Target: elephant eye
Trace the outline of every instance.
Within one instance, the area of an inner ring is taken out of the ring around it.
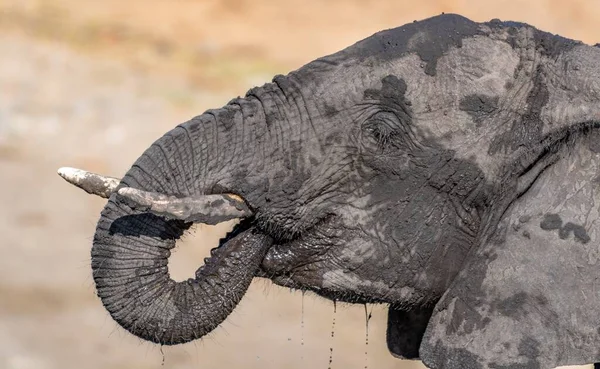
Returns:
[[[375,143],[379,148],[384,148],[394,141],[402,131],[402,126],[399,120],[395,114],[391,112],[378,112],[365,121],[362,126],[362,130],[367,141],[367,144],[371,144]]]

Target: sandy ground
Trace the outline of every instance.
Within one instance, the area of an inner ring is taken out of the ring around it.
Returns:
[[[96,298],[90,271],[89,249],[96,221],[104,202],[68,186],[55,174],[58,167],[68,165],[117,176],[123,174],[143,149],[168,129],[211,107],[219,107],[251,86],[267,81],[274,73],[283,73],[321,55],[333,52],[375,32],[444,11],[462,13],[476,20],[499,18],[527,21],[554,32],[593,43],[600,41],[594,22],[600,19],[600,7],[595,0],[563,1],[340,1],[191,1],[86,1],[80,0],[16,1],[0,0],[0,233],[0,356],[0,369],[99,368],[327,368],[332,348],[332,368],[423,368],[418,364],[392,359],[384,343],[386,310],[384,306],[367,306],[373,317],[370,321],[367,347],[364,306],[338,305],[335,315],[332,302],[280,288],[258,279],[233,315],[207,339],[186,345],[161,349],[132,337],[113,322]],[[169,265],[172,275],[180,280],[189,277],[218,238],[230,225],[215,227],[200,226],[179,247]]]

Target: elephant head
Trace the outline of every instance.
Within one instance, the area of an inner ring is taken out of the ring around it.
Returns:
[[[375,34],[337,53],[316,60],[239,98],[177,126],[147,149],[121,180],[64,170],[63,175],[91,192],[110,196],[99,220],[92,248],[92,268],[97,291],[105,307],[119,324],[140,338],[163,344],[177,344],[202,337],[222,322],[242,298],[253,276],[266,277],[283,286],[310,291],[335,301],[390,304],[387,338],[390,351],[398,357],[421,358],[430,368],[534,368],[600,361],[600,240],[595,230],[600,219],[600,201],[600,49],[538,30],[526,24],[495,20],[480,24],[456,15],[442,15]],[[177,283],[169,278],[166,261],[177,240],[193,222],[218,222],[235,217],[245,218],[213,251],[193,279]]]

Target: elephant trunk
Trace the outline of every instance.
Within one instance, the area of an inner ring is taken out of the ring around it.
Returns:
[[[256,231],[249,220],[243,221],[211,253],[193,279],[177,283],[170,278],[167,265],[169,256],[177,241],[193,223],[167,218],[141,211],[114,191],[101,214],[93,241],[92,253],[92,269],[98,295],[111,315],[121,326],[140,338],[162,344],[179,344],[201,337],[214,329],[231,313],[246,291],[272,241],[269,237]],[[251,124],[239,103],[207,113],[177,127],[163,136],[144,152],[121,181],[119,188],[127,187],[181,197],[236,190],[222,185],[232,183],[231,176],[237,178],[234,182],[239,183],[248,166],[243,153],[237,148],[253,137],[243,137],[244,132],[253,131],[240,126]],[[251,159],[252,152],[246,156]]]

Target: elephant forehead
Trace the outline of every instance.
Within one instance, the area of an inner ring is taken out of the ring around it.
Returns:
[[[325,118],[335,117],[338,112],[350,110],[358,104],[364,106],[367,91],[381,89],[385,78],[392,75],[406,85],[405,98],[412,112],[411,123],[419,137],[445,149],[454,151],[457,158],[475,162],[489,180],[495,178],[504,163],[518,147],[530,147],[551,131],[580,122],[600,119],[600,70],[597,66],[600,50],[542,32],[526,25],[511,28],[480,24],[474,32],[461,34],[460,40],[440,41],[439,34],[424,28],[412,31],[399,42],[392,36],[380,35],[365,43],[377,45],[367,47],[358,43],[358,52],[352,50],[339,53],[328,58],[323,70],[311,91]],[[354,120],[340,119],[341,124],[346,125]],[[443,42],[443,47],[434,47],[436,42]],[[366,50],[370,50],[374,53],[368,56]],[[389,31],[397,35],[399,30]]]
[[[515,74],[520,62],[520,56],[510,45],[503,41],[481,36],[463,40],[462,48],[452,48],[438,61],[437,74],[433,79],[419,70],[422,64],[404,63],[397,73],[403,73],[407,86],[407,98],[412,104],[414,115],[414,125],[425,139],[433,142],[446,149],[453,150],[457,158],[475,162],[488,178],[493,178],[499,162],[487,154],[495,138],[514,114],[510,101],[513,97],[509,95],[508,88],[515,84]],[[410,65],[412,70],[401,70]]]
[[[407,60],[402,60],[394,64],[395,72],[404,74],[404,78],[409,86],[408,93],[414,103],[436,107],[459,106],[462,98],[473,94],[499,96],[505,93],[507,84],[513,83],[515,71],[520,61],[519,54],[508,43],[485,36],[476,36],[463,40],[462,47],[449,49],[437,62],[437,76],[429,76],[423,73],[422,69],[423,63],[411,63]],[[403,69],[404,64],[410,67],[407,71]]]
[[[462,40],[462,47],[451,46],[436,58],[436,74],[432,75],[427,73],[428,62],[417,52],[407,52],[400,57],[382,62],[381,58],[375,55],[358,63],[347,61],[330,71],[329,75],[316,91],[317,103],[323,105],[322,110],[326,112],[337,112],[346,110],[359,103],[364,103],[365,91],[382,88],[383,80],[390,75],[396,77],[406,84],[406,100],[410,102],[413,115],[413,125],[423,139],[433,141],[442,148],[456,150],[458,158],[472,160],[492,174],[493,170],[493,160],[482,153],[487,153],[494,137],[498,132],[498,126],[486,120],[494,113],[500,112],[498,119],[505,119],[514,111],[499,112],[507,108],[507,89],[515,84],[515,72],[520,63],[520,56],[507,42],[484,36],[477,35]],[[426,36],[417,33],[412,37],[419,39]],[[524,92],[530,88],[525,85]]]
[[[476,104],[484,105],[488,101],[490,105],[494,99],[497,106],[507,98],[507,88],[515,83],[515,72],[520,62],[520,58],[516,51],[507,43],[482,36],[477,36],[463,41],[463,47],[450,49],[438,62],[438,74],[433,78],[420,71],[422,64],[417,61],[408,59],[396,64],[393,72],[402,76],[407,85],[407,97],[412,103],[417,126],[439,140],[445,139],[449,143],[453,143],[452,136],[456,139],[464,139],[484,127],[480,123],[486,116],[477,117]]]

